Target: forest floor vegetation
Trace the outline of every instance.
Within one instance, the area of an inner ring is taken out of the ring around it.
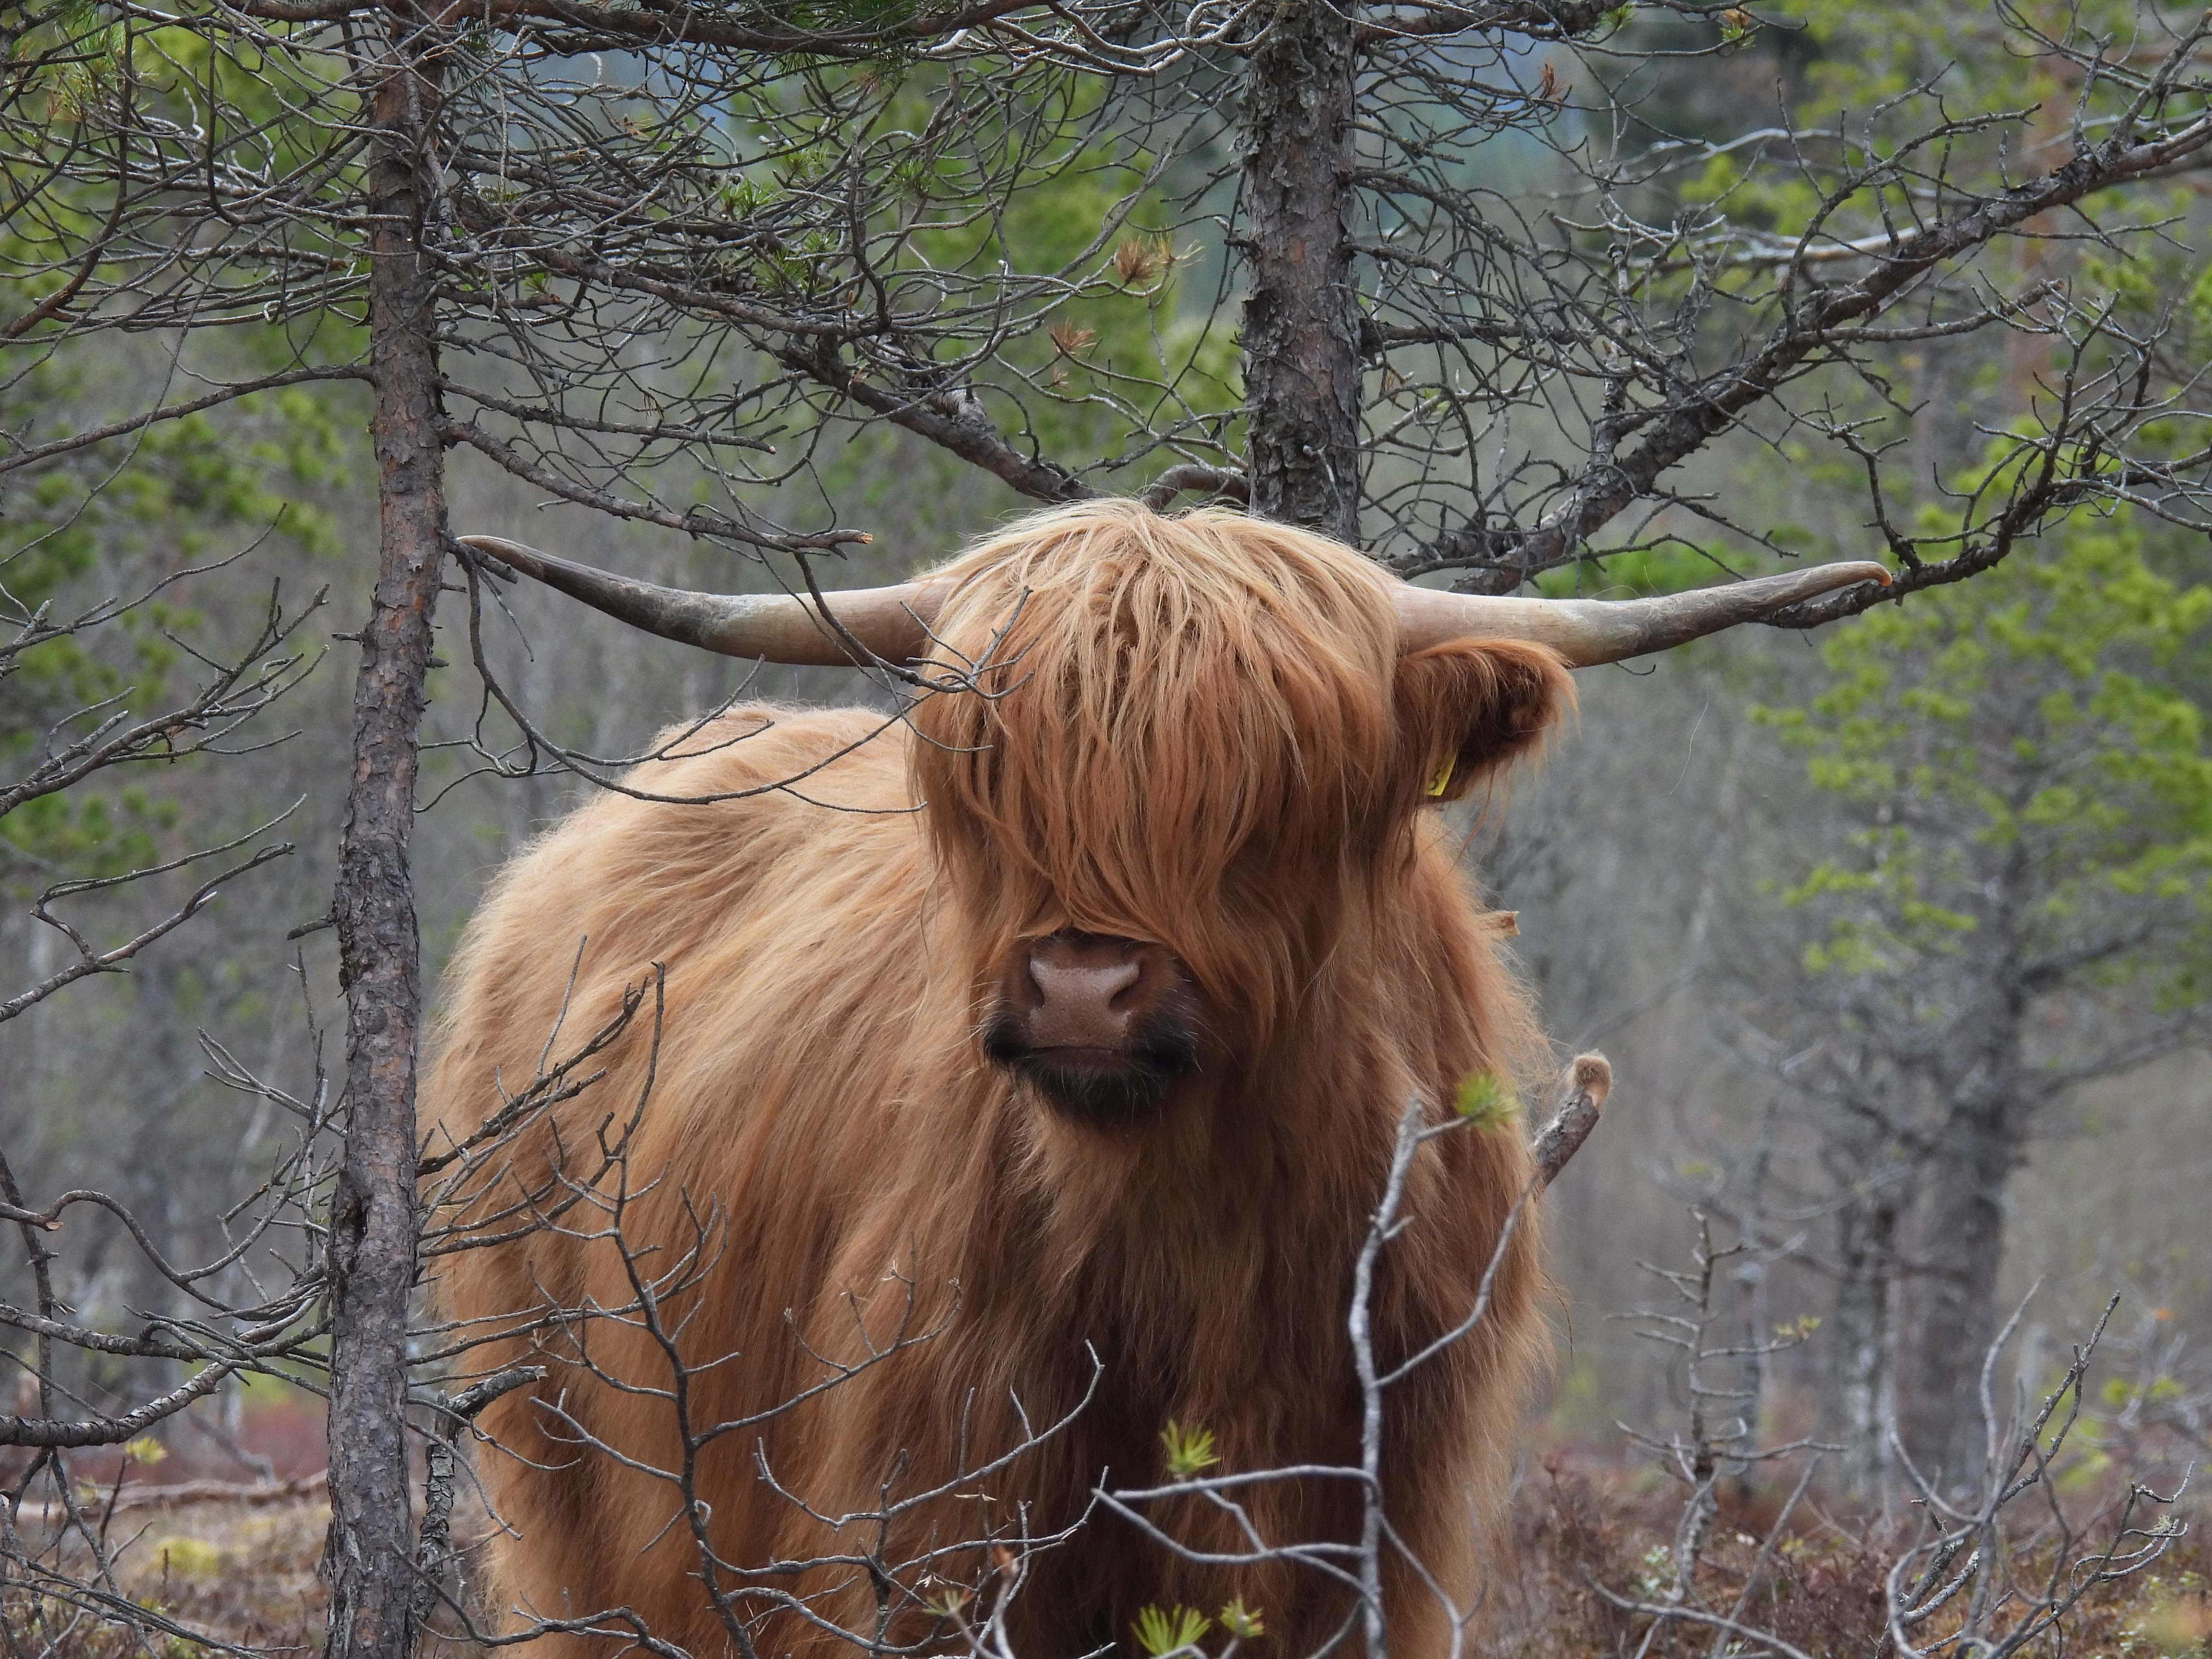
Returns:
[[[1534,1659],[1672,1659],[1678,1656],[1778,1651],[1675,1623],[1649,1639],[1652,1619],[1620,1607],[1618,1601],[1662,1601],[1673,1581],[1679,1502],[1649,1474],[1554,1452],[1532,1462],[1513,1499],[1507,1565],[1471,1636],[1468,1652]],[[283,1504],[193,1504],[153,1515],[117,1514],[110,1527],[122,1590],[169,1626],[264,1654],[312,1655],[322,1650],[326,1593],[315,1571],[329,1516],[326,1504],[305,1500]],[[1695,1578],[1703,1601],[1816,1659],[1869,1659],[1893,1650],[1883,1639],[1884,1585],[1901,1522],[1850,1516],[1808,1501],[1771,1547],[1767,1547],[1784,1493],[1757,1484],[1730,1491]],[[2192,1531],[2145,1573],[2094,1589],[2066,1621],[2063,1641],[2048,1636],[2027,1651],[2091,1659],[2212,1659],[2212,1550]],[[10,1659],[129,1659],[133,1654],[182,1659],[197,1649],[180,1637],[152,1630],[143,1648],[123,1627],[76,1614],[63,1603],[14,1594],[0,1600]],[[2086,1486],[2066,1496],[2077,1522],[2106,1507],[2116,1494]],[[424,1644],[427,1659],[478,1659],[475,1644],[434,1636]],[[2032,1542],[2013,1567],[2031,1577],[2047,1566]]]

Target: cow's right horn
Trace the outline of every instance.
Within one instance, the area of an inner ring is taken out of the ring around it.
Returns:
[[[942,589],[927,582],[825,593],[819,609],[811,598],[790,594],[725,595],[674,589],[626,578],[559,558],[502,537],[474,535],[458,538],[462,545],[645,631],[720,653],[791,665],[848,666],[872,660],[906,665],[927,655],[930,624],[943,598]]]
[[[1395,595],[1401,650],[1409,652],[1459,639],[1482,637],[1522,639],[1552,646],[1571,666],[1595,665],[1658,652],[1759,617],[1819,594],[1869,580],[1887,586],[1893,578],[1884,567],[1870,562],[1844,562],[1673,595],[1617,601],[1467,595],[1406,586]]]

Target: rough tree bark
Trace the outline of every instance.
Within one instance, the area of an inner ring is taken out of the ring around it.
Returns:
[[[1904,1182],[1868,1181],[1851,1194],[1838,1216],[1839,1275],[1834,1303],[1834,1348],[1837,1362],[1836,1436],[1849,1448],[1844,1475],[1850,1493],[1862,1501],[1881,1502],[1888,1492],[1891,1477],[1888,1432],[1895,1406],[1895,1338],[1900,1221],[1910,1195]],[[1874,1168],[1880,1160],[1869,1157],[1864,1167]]]
[[[1951,1094],[1943,1127],[1928,1166],[1915,1258],[1913,1291],[1917,1310],[1904,1356],[1904,1440],[1921,1471],[1946,1492],[1966,1491],[1982,1474],[1987,1451],[1978,1392],[1984,1358],[1999,1328],[1998,1295],[2004,1255],[2005,1188],[2024,1155],[2029,1115],[2020,1075],[2022,1008],[2011,999],[1983,1024],[1984,1039]],[[2001,1416],[2007,1402],[1992,1402]]]
[[[1351,266],[1352,191],[1347,181],[1358,62],[1353,21],[1326,0],[1294,0],[1274,15],[1267,39],[1248,60],[1239,116],[1243,155],[1249,286],[1243,320],[1250,509],[1258,515],[1311,528],[1358,546],[1359,538],[1361,373],[1358,296]]]
[[[360,635],[352,771],[334,906],[348,1006],[347,1133],[327,1248],[333,1328],[329,1425],[331,1530],[325,1569],[331,1581],[330,1659],[406,1659],[412,1544],[408,1463],[403,1435],[407,1325],[417,1240],[414,1174],[414,1119],[422,1005],[418,933],[410,866],[418,742],[447,532],[434,324],[434,275],[422,252],[435,200],[428,144],[439,105],[438,21],[418,7],[393,4],[386,62],[370,109],[374,137],[368,172],[371,355],[375,393],[371,430],[380,478],[380,562],[374,608]]]

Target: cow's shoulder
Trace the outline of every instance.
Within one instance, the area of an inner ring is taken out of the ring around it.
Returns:
[[[808,799],[879,810],[904,799],[904,725],[896,714],[860,708],[815,708],[763,702],[735,705],[714,714],[672,725],[655,737],[647,759],[621,777],[621,788],[643,795],[716,805],[749,794],[769,809]]]
[[[526,894],[533,927],[543,927],[551,911],[594,915],[604,927],[619,910],[628,933],[647,917],[659,931],[686,934],[713,915],[721,927],[733,923],[763,882],[790,875],[790,864],[817,864],[832,842],[844,857],[873,860],[892,856],[915,834],[906,778],[903,728],[888,716],[860,709],[812,709],[757,703],[667,729],[655,741],[653,759],[632,768],[537,842],[502,875],[498,898]]]
[[[449,973],[456,1011],[495,986],[506,996],[518,980],[559,981],[582,951],[584,970],[631,981],[657,961],[674,970],[736,934],[754,930],[794,884],[824,896],[870,872],[870,880],[913,878],[920,835],[908,797],[902,728],[869,711],[750,705],[662,732],[653,760],[633,768],[538,836],[491,882]]]

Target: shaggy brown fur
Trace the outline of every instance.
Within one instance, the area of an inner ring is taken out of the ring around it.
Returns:
[[[657,960],[668,969],[658,1074],[629,1165],[629,1237],[660,1244],[665,1272],[702,1218],[713,1238],[703,1283],[672,1306],[696,1425],[762,1413],[908,1327],[939,1334],[702,1452],[697,1478],[720,1558],[739,1569],[876,1549],[876,1526],[833,1520],[945,1482],[1075,1405],[1098,1358],[1097,1395],[1065,1431],[1003,1471],[897,1517],[887,1540],[893,1559],[1006,1526],[1024,1504],[1032,1533],[1068,1524],[1096,1483],[1155,1483],[1169,1419],[1212,1429],[1226,1471],[1358,1461],[1358,1395],[1345,1323],[1352,1268],[1410,1096],[1441,1115],[1470,1073],[1508,1071],[1536,1052],[1533,1025],[1422,793],[1449,754],[1457,794],[1533,744],[1572,691],[1557,660],[1535,646],[1477,641],[1396,657],[1388,580],[1357,554],[1307,534],[1223,513],[1164,520],[1129,503],[1090,503],[1036,518],[962,557],[938,635],[973,658],[1007,629],[999,696],[941,696],[805,786],[842,813],[781,794],[692,808],[602,795],[507,867],[455,962],[426,1127],[460,1134],[538,1066],[580,940],[588,940],[564,1030],[590,1031]],[[510,1341],[496,1362],[536,1358],[553,1377],[487,1413],[489,1489],[514,1534],[496,1546],[502,1601],[550,1617],[627,1605],[696,1655],[727,1652],[669,1481],[575,1443],[561,1413],[631,1460],[666,1471],[679,1457],[666,1356],[631,1320]],[[1185,963],[1208,1009],[1206,1063],[1153,1119],[1109,1133],[1049,1111],[979,1053],[987,988],[1017,942],[1066,927],[1164,943]],[[1496,1491],[1541,1334],[1535,1230],[1525,1224],[1504,1255],[1490,1314],[1474,1334],[1390,1395],[1383,1480],[1393,1523],[1443,1584],[1464,1601],[1485,1568],[1473,1517]],[[1103,1517],[1034,1562],[1012,1629],[1024,1659],[1060,1659],[1120,1640],[1146,1603],[1263,1608],[1273,1654],[1310,1652],[1348,1616],[1350,1600],[1311,1569],[1194,1567]],[[1419,1153],[1405,1208],[1414,1224],[1384,1252],[1373,1320],[1385,1364],[1463,1317],[1530,1170],[1519,1133],[1462,1130]],[[447,1259],[440,1291],[451,1314],[471,1320],[632,1301],[620,1254],[572,1212],[569,1225]],[[797,775],[871,729],[867,713],[754,708],[722,722],[757,734],[643,771],[635,782],[663,794],[722,792]],[[1262,1534],[1283,1544],[1358,1535],[1352,1483],[1309,1479],[1254,1486],[1244,1495]],[[570,1164],[643,1085],[643,1023],[615,1052],[606,1082],[555,1115]],[[809,1595],[823,1620],[866,1631],[874,1601],[861,1573],[833,1566],[747,1580]],[[1398,1653],[1442,1651],[1440,1608],[1401,1569],[1390,1596]],[[757,1654],[844,1650],[788,1609],[757,1619]],[[1242,1547],[1218,1510],[1189,1504],[1156,1518],[1206,1548]],[[520,1149],[512,1180],[538,1182],[561,1154],[547,1125]],[[936,1564],[953,1581],[988,1568],[973,1550]]]

